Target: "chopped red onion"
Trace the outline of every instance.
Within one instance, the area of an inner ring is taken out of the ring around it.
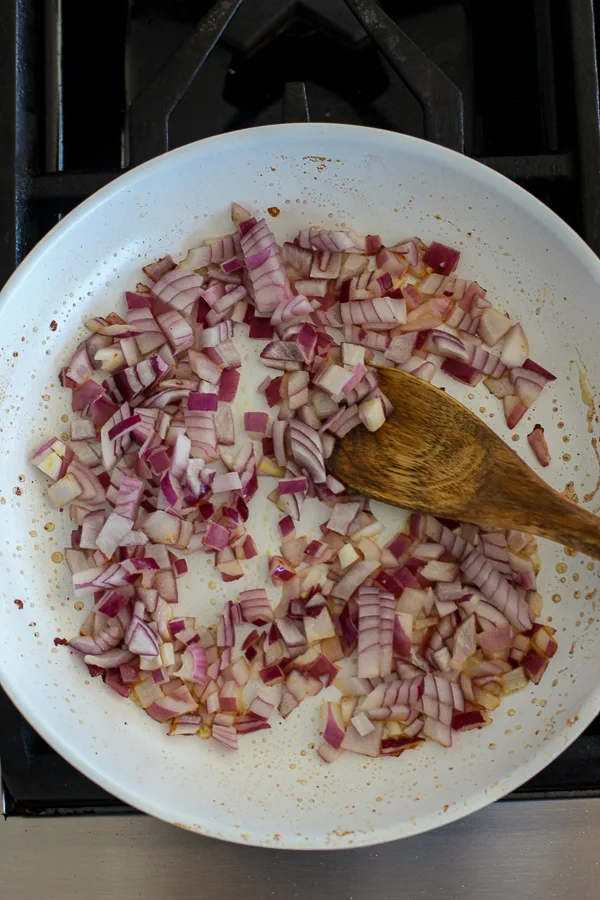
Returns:
[[[506,334],[512,327],[512,323],[510,319],[491,306],[484,310],[479,320],[478,332],[485,342],[490,346],[495,346]]]
[[[341,715],[340,705],[337,703],[329,702],[324,705],[324,724],[323,737],[326,742],[336,750],[339,750],[344,739],[345,735],[345,730]]]
[[[358,595],[359,618],[358,627],[358,678],[383,677],[391,673],[394,623],[394,597],[375,588],[359,588]]]
[[[551,373],[547,370],[532,360],[533,359],[527,358],[522,367],[539,375],[547,381],[552,381],[556,380],[556,376]]]
[[[63,478],[66,474],[73,457],[73,451],[61,440],[55,438],[50,440],[39,449],[31,458],[31,462],[45,474],[49,475],[55,481]],[[92,437],[95,438],[95,429]]]
[[[214,724],[212,728],[212,734],[214,738],[225,745],[229,749],[234,750],[238,750],[238,743],[237,732],[235,727]]]
[[[248,714],[253,717],[265,720],[269,718],[274,709],[274,704],[258,695],[256,695],[252,701],[248,709]]]
[[[212,479],[211,487],[213,494],[216,494],[231,491],[241,490],[242,486],[238,472],[229,472],[224,474],[215,474],[213,481]]]
[[[522,367],[527,359],[529,350],[527,338],[521,325],[517,323],[510,329],[506,335],[500,358],[501,362],[508,368],[513,368]]]
[[[557,648],[553,629],[531,621],[539,612],[533,539],[518,532],[492,532],[416,514],[386,547],[378,546],[383,525],[324,468],[337,440],[361,423],[375,431],[393,411],[368,364],[376,350],[384,359],[429,382],[438,370],[426,353],[442,358],[441,371],[472,386],[481,380],[504,404],[508,426],[514,428],[554,375],[530,359],[523,327],[492,307],[480,285],[452,275],[460,253],[434,241],[428,248],[417,237],[385,249],[379,236],[307,228],[280,250],[268,226],[235,203],[231,215],[239,230],[193,248],[179,266],[168,256],[145,268],[153,287],[126,293],[126,320],[114,313],[88,321],[91,334],[61,373],[61,383],[72,390],[71,442],[52,439],[33,456],[33,463],[53,479],[48,495],[58,507],[77,499],[70,512],[75,529],[66,557],[73,576],[75,597],[94,595],[94,609],[71,644],[113,692],[134,698],[157,721],[170,723],[169,735],[196,734],[207,717],[216,740],[237,749],[237,735],[265,728],[275,704],[257,695],[242,715],[242,693],[255,675],[268,685],[282,684],[278,709],[284,719],[305,699],[344,679],[343,701],[326,703],[321,759],[331,763],[344,749],[370,756],[397,755],[430,739],[450,747],[453,731],[484,726],[503,695],[540,680]],[[214,637],[191,617],[172,618],[172,605],[178,602],[178,580],[189,568],[181,552],[210,552],[224,582],[243,578],[243,562],[260,552],[246,528],[249,501],[259,488],[258,473],[279,478],[270,498],[285,515],[278,524],[282,548],[268,559],[271,579],[283,595],[274,609],[263,587],[240,592],[238,604],[225,603]],[[260,352],[263,363],[282,372],[259,387],[275,416],[246,411],[243,424],[249,437],[262,443],[263,458],[258,469],[251,440],[236,452],[232,404],[241,379],[241,356],[233,341],[234,323],[268,343]],[[303,501],[315,495],[334,509],[317,538],[295,535]],[[341,675],[336,664],[358,645],[358,677]],[[527,438],[543,466],[550,461],[541,426]],[[245,622],[254,627],[235,658],[235,630]],[[324,330],[328,325],[343,328],[342,346]],[[496,356],[482,345],[499,346]]]
[[[157,321],[171,345],[175,354],[180,354],[194,345],[194,335],[191,327],[185,319],[175,310],[171,309],[165,314],[158,316]]]
[[[149,625],[142,620],[138,616],[133,616],[128,630],[124,640],[130,652],[141,657],[149,656],[153,657],[157,655],[159,651],[157,639]]]
[[[308,489],[308,480],[304,477],[297,477],[299,478],[281,479],[279,480],[278,485],[280,495],[302,493],[306,493]]]
[[[239,600],[244,620],[252,624],[263,625],[274,620],[274,615],[265,590],[262,589],[244,591],[240,593]]]
[[[443,244],[433,241],[429,246],[423,256],[423,261],[426,266],[430,266],[435,272],[445,275],[449,275],[456,268],[460,256],[460,252]]]
[[[381,566],[378,560],[361,560],[352,565],[348,571],[342,578],[333,588],[331,593],[333,597],[343,600],[349,600],[354,593],[364,582],[368,578]]]
[[[289,428],[291,447],[291,453],[296,463],[307,471],[315,484],[320,484],[326,481],[326,473],[321,438],[317,431],[305,424],[293,419],[289,424]]]
[[[541,425],[536,424],[531,432],[527,436],[528,441],[540,463],[543,466],[548,466],[551,460],[548,448],[544,435],[544,430]]]
[[[267,413],[259,412],[244,412],[244,427],[249,437],[254,440],[260,440],[267,435],[270,423],[270,418]]]

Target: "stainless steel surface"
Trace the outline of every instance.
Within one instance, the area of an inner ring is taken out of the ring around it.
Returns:
[[[520,900],[563,899],[596,900],[599,895],[600,799],[500,802],[459,822],[414,838],[366,849],[307,853],[248,848],[196,836],[143,815],[48,819],[11,819],[0,823],[0,897],[10,900],[69,900],[73,898],[127,900],[140,897],[146,900],[265,900],[272,897],[349,900],[434,898],[440,900],[503,900],[512,894]]]

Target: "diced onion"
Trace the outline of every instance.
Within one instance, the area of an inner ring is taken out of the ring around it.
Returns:
[[[113,692],[134,701],[173,736],[211,733],[225,753],[238,748],[238,736],[269,728],[272,716],[292,717],[299,705],[335,683],[343,696],[323,703],[323,740],[316,753],[328,765],[346,751],[369,756],[397,756],[430,740],[449,748],[455,733],[487,726],[501,696],[539,682],[558,648],[554,629],[539,623],[542,598],[535,590],[538,564],[535,541],[521,532],[486,531],[413,513],[404,530],[388,540],[365,498],[353,497],[325,466],[337,442],[355,427],[379,430],[393,410],[369,364],[379,352],[386,362],[429,382],[440,372],[474,387],[481,381],[503,403],[508,427],[514,429],[554,376],[531,358],[523,327],[492,306],[483,288],[456,275],[460,252],[434,241],[428,247],[415,237],[386,247],[381,236],[309,227],[279,247],[266,221],[233,203],[234,233],[208,239],[177,264],[169,255],[143,268],[150,283],[126,294],[126,311],[88,320],[89,335],[60,373],[61,384],[72,391],[71,441],[51,437],[32,457],[33,464],[52,481],[47,492],[55,507],[71,505],[72,546],[65,551],[76,597],[91,598],[92,608],[70,646]],[[252,497],[265,485],[279,512],[280,548],[269,556],[270,589],[247,587],[223,606],[215,632],[176,610],[189,553],[211,554],[223,582],[239,581],[247,573],[246,562],[264,551],[250,535]],[[259,387],[256,410],[243,413],[244,439],[237,447],[232,405],[242,381],[242,360],[234,338],[243,329],[260,342],[259,357],[272,374]],[[316,535],[303,535],[299,522],[305,498],[316,498],[331,509]],[[541,465],[551,463],[542,428],[537,424],[527,438]],[[278,699],[256,691],[256,684],[277,685]]]

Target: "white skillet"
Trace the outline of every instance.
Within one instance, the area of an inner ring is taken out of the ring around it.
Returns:
[[[26,461],[31,450],[52,434],[64,431],[70,393],[59,388],[57,373],[74,349],[87,316],[121,308],[123,291],[137,282],[141,265],[168,252],[182,253],[205,237],[230,232],[229,203],[235,199],[261,216],[277,206],[282,213],[269,221],[280,240],[311,224],[382,234],[386,241],[418,236],[450,243],[461,248],[460,275],[482,282],[493,302],[524,322],[534,357],[559,376],[517,430],[516,448],[532,463],[525,436],[536,421],[544,425],[554,462],[543,474],[559,490],[571,481],[580,499],[596,485],[599,467],[591,442],[598,425],[584,402],[600,383],[599,328],[600,261],[569,227],[530,195],[491,170],[439,146],[385,131],[337,125],[277,125],[223,135],[175,150],[124,175],[83,203],[42,240],[6,285],[0,303],[0,591],[0,679],[5,690],[37,730],[66,759],[113,794],[149,813],[202,834],[265,846],[310,849],[362,846],[415,834],[466,815],[524,783],[572,742],[600,710],[600,622],[597,616],[598,565],[543,542],[540,586],[561,646],[542,683],[505,699],[488,729],[458,736],[449,752],[434,746],[393,759],[371,760],[349,754],[329,767],[310,748],[319,741],[318,697],[268,732],[244,737],[237,756],[214,743],[188,737],[168,738],[163,728],[89,676],[74,654],[53,640],[75,634],[84,613],[75,610],[66,566],[51,559],[69,543],[70,523],[46,503],[44,479]],[[199,554],[181,588],[183,611],[211,623],[225,598],[234,596],[241,582],[225,586]],[[471,390],[444,383],[508,439],[500,404],[482,388]],[[275,509],[257,496],[252,507],[251,530],[261,548],[275,547]],[[243,370],[243,391],[236,410],[260,408],[252,387],[265,377],[249,354]],[[263,555],[255,566],[248,566],[247,588],[267,584]],[[327,517],[315,501],[302,521],[306,533]],[[392,528],[402,516],[378,510]]]

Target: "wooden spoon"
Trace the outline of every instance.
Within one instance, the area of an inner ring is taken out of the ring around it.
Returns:
[[[442,390],[402,371],[387,367],[377,367],[381,388],[395,407],[395,411],[378,431],[371,433],[361,424],[339,442],[329,462],[329,469],[350,488],[384,502],[441,517],[474,523],[481,526],[516,529],[542,536],[600,559],[600,518],[576,505],[549,486],[508,446],[472,412]]]

